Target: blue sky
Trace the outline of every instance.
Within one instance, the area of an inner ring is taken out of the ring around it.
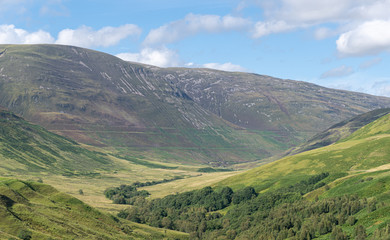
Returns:
[[[329,0],[325,1],[303,0],[201,0],[194,1],[176,0],[77,0],[0,0],[0,43],[30,44],[35,43],[52,43],[72,45],[89,48],[109,53],[130,61],[141,62],[162,67],[205,67],[231,71],[245,71],[282,78],[312,82],[323,86],[363,92],[377,95],[390,96],[390,0]]]

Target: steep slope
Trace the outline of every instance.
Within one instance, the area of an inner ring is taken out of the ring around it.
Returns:
[[[191,69],[175,68],[173,69],[159,69],[154,71],[156,75],[171,81],[176,86],[183,91],[196,102],[206,109],[229,121],[241,127],[274,133],[279,141],[289,142],[294,139],[310,136],[344,120],[371,110],[389,105],[389,98],[377,97],[364,94],[325,88],[309,83],[275,78],[256,74],[223,72],[209,69]]]
[[[199,162],[223,165],[261,159],[281,152],[335,123],[363,112],[380,107],[390,106],[390,99],[362,94],[329,89],[306,83],[279,79],[253,74],[223,72],[205,69],[166,69],[126,62],[107,54],[69,46],[49,45],[0,45],[0,104],[31,121],[41,125],[50,130],[88,144],[113,147],[125,154],[136,151],[157,156],[164,161]]]
[[[390,160],[390,151],[389,147],[390,141],[390,114],[388,114],[360,128],[348,137],[328,146],[286,157],[274,162],[248,171],[242,174],[237,175],[222,181],[219,186],[226,185],[238,188],[249,185],[254,187],[260,191],[277,188],[298,182],[308,175],[318,174],[322,172],[329,172],[332,180],[349,175],[367,171],[382,170],[389,169]]]
[[[50,132],[37,125],[30,124],[21,118],[6,110],[0,110],[0,174],[20,173],[20,174],[45,172],[55,174],[87,174],[95,172],[96,170],[109,169],[112,165],[111,160],[104,154],[87,150],[81,147],[75,142]]]
[[[306,142],[296,147],[289,150],[285,155],[291,155],[310,150],[330,145],[340,140],[348,137],[354,132],[364,126],[385,115],[390,113],[390,109],[386,108],[387,109],[380,109],[376,110],[360,115],[349,120],[344,121],[334,125],[325,131],[317,134]]]
[[[166,81],[158,81],[148,67],[137,64],[131,64],[109,55],[89,50],[66,46],[48,45],[27,45],[19,46],[3,45],[4,52],[0,59],[0,104],[7,107],[16,113],[55,132],[72,138],[78,141],[99,146],[107,146],[122,150],[126,153],[130,150],[149,151],[170,160],[225,163],[253,160],[269,156],[286,147],[277,142],[272,142],[256,133],[247,132],[207,111],[194,102],[183,92]]]
[[[38,183],[7,179],[0,178],[0,239],[12,239],[16,237],[23,239],[187,239],[186,235],[181,233],[148,227],[126,221],[120,220],[112,216],[104,214],[85,204],[79,200],[68,195],[60,192],[48,185]]]

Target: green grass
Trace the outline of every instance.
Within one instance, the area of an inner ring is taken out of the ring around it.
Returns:
[[[186,234],[144,226],[119,219],[110,215],[102,213],[79,200],[66,194],[59,192],[51,186],[43,184],[2,178],[0,182],[0,234],[5,233],[9,236],[17,237],[23,231],[30,233],[32,239],[98,239],[187,239]]]
[[[242,174],[226,179],[215,186],[222,186],[226,185],[235,188],[239,188],[245,186],[253,186],[258,190],[263,190],[279,188],[299,181],[307,175],[311,175],[318,174],[325,171],[337,176],[358,172],[384,165],[389,163],[390,155],[390,135],[386,133],[390,126],[388,122],[389,114],[353,133],[348,139],[329,146],[305,152],[292,156],[288,156],[279,160],[248,171]]]
[[[7,173],[13,172],[20,173],[43,172],[48,172],[60,174],[69,174],[79,172],[92,172],[97,170],[108,169],[112,166],[112,162],[105,154],[94,151],[90,151],[81,147],[80,145],[73,141],[47,131],[43,128],[29,123],[9,112],[5,111],[0,111],[0,155],[2,158],[2,166],[0,166],[0,172]]]

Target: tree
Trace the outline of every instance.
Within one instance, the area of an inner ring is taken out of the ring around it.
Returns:
[[[331,235],[331,240],[348,240],[348,238],[346,234],[344,233],[340,227],[334,227],[332,232]]]
[[[355,229],[355,240],[365,240],[367,237],[366,231],[364,227],[362,225],[358,225]]]

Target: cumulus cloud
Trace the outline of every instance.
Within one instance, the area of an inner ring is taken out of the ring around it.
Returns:
[[[234,17],[229,15],[223,17],[216,15],[204,15],[188,14],[185,18],[180,20],[169,23],[160,27],[156,29],[152,29],[149,33],[144,41],[144,45],[148,46],[157,45],[162,45],[175,42],[184,38],[195,35],[202,32],[211,33],[215,33],[229,31],[236,31],[243,30],[249,27],[251,23],[249,20],[242,18],[238,17]]]
[[[25,30],[17,28],[13,25],[0,25],[0,43],[3,44],[27,44],[48,43],[52,43],[55,41],[53,37],[47,32],[41,30],[34,32],[30,33]]]
[[[302,0],[265,0],[260,3],[266,19],[255,24],[253,38],[259,38],[271,34],[279,33],[293,30],[301,28],[305,28],[329,22],[336,22],[344,18],[347,11],[353,7],[353,0],[330,0],[324,1]],[[316,38],[321,39],[330,35],[330,29],[321,28],[315,34]]]
[[[374,20],[372,21],[366,22],[357,27],[357,28],[342,34],[336,42],[338,51],[345,56],[360,56],[365,55],[376,54],[383,51],[390,50],[390,21],[378,20]]]
[[[91,28],[87,26],[83,26],[77,29],[65,29],[61,31],[58,35],[57,44],[72,45],[83,47],[100,47],[98,46],[106,47],[115,45],[124,39],[130,36],[136,36],[140,34],[142,30],[137,26],[132,24],[129,24],[118,27],[104,27],[96,31]]]
[[[141,63],[157,66],[162,67],[172,67],[179,66],[180,64],[179,57],[176,52],[164,47],[161,48],[157,49],[150,48],[146,48],[142,49],[139,53],[121,53],[117,55],[116,56],[126,61],[140,62]]]
[[[288,31],[292,30],[297,27],[296,26],[289,24],[284,21],[271,21],[267,22],[257,22],[254,27],[252,36],[255,38],[259,38],[270,34],[279,33]]]
[[[343,65],[342,66],[332,69],[323,73],[320,77],[322,79],[329,78],[340,77],[344,77],[352,74],[353,72],[354,74],[354,70],[350,67]]]
[[[58,34],[58,38],[56,41],[48,32],[41,30],[34,32],[29,32],[23,29],[17,28],[13,25],[0,25],[0,43],[5,44],[34,44],[51,43],[71,45],[83,47],[96,47],[100,46],[105,47],[116,45],[120,41],[130,36],[135,36],[140,34],[141,32],[140,28],[135,25],[128,24],[118,27],[104,27],[97,31],[94,31],[91,27],[83,26],[75,30],[71,29],[64,29]]]
[[[388,50],[390,47],[390,24],[388,10],[390,7],[390,0],[330,0],[324,1],[302,0],[273,0],[251,1],[241,1],[237,8],[241,10],[251,2],[258,5],[262,8],[264,19],[253,26],[253,38],[259,38],[268,35],[305,28],[316,28],[314,32],[314,37],[319,40],[339,35],[337,42],[337,50],[344,56],[360,56],[374,54]],[[325,24],[332,27],[324,27]]]
[[[247,70],[241,66],[233,64],[229,62],[227,63],[222,63],[224,64],[218,63],[211,63],[203,64],[202,66],[206,68],[208,68],[220,70],[224,71],[241,72],[246,72]]]

